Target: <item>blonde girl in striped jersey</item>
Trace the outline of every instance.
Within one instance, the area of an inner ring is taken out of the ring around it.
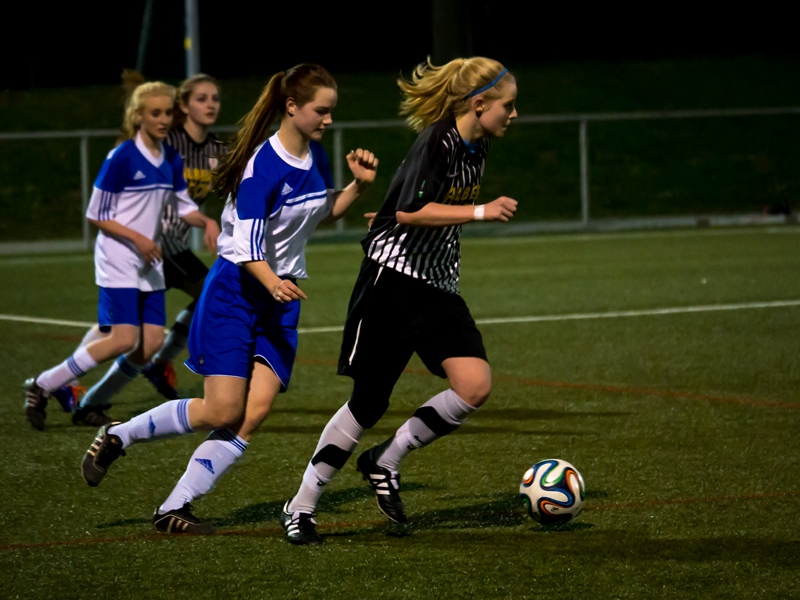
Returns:
[[[499,62],[481,57],[455,60],[439,68],[428,62],[417,67],[410,81],[398,80],[404,98],[400,109],[419,136],[392,180],[383,205],[370,223],[369,233],[362,242],[365,256],[349,305],[338,371],[354,380],[353,394],[326,426],[294,498],[285,504],[280,520],[292,544],[319,544],[322,540],[315,528],[314,511],[322,491],[349,458],[364,432],[375,425],[387,409],[392,389],[415,351],[431,372],[448,380],[449,387],[426,402],[389,440],[361,454],[356,466],[376,494],[379,509],[396,523],[406,521],[400,490],[399,463],[406,455],[457,429],[488,398],[491,388],[491,373],[480,333],[458,289],[460,265],[460,234],[462,226],[477,221],[506,221],[513,216],[518,202],[505,196],[484,204],[480,202],[481,181],[490,140],[502,137],[516,114],[517,81]]]

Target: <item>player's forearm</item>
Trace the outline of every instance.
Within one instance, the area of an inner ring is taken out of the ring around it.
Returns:
[[[342,217],[357,199],[362,195],[369,185],[367,182],[354,180],[347,187],[340,191],[336,192],[336,196],[331,214],[325,221],[330,222],[337,220]]]
[[[466,224],[476,220],[475,215],[475,206],[471,205],[447,205],[436,203],[429,203],[419,210],[414,212],[407,212],[397,211],[396,218],[399,224],[417,227],[426,227],[430,228],[443,227]]]
[[[135,244],[142,238],[149,239],[145,236],[113,220],[98,220],[88,219],[88,221],[106,234],[116,238],[130,241]]]
[[[199,211],[193,211],[181,217],[188,225],[195,227],[202,229],[206,229],[211,219]]]
[[[259,261],[253,261],[241,263],[241,265],[263,285],[270,293],[272,295],[275,289],[281,282],[281,278],[277,276],[266,261],[263,260]]]

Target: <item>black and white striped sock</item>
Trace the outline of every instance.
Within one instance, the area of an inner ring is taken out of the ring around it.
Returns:
[[[386,448],[377,461],[378,466],[382,467],[394,472],[399,471],[400,461],[413,450],[423,447],[457,429],[475,409],[458,396],[451,388],[432,398],[415,412],[413,416],[400,427],[392,440],[385,442]]]
[[[347,403],[331,418],[323,431],[314,454],[303,476],[303,481],[287,509],[291,512],[313,512],[320,497],[325,487],[345,464],[352,454],[365,430],[356,422]]]

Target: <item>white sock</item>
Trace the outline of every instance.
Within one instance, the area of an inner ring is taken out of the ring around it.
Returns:
[[[189,424],[188,409],[188,404],[191,399],[180,399],[166,402],[124,423],[110,427],[108,432],[120,437],[124,448],[135,443],[150,441],[156,438],[179,436],[194,432]]]
[[[214,430],[203,443],[196,449],[191,458],[185,472],[168,498],[158,509],[159,514],[182,508],[185,503],[190,502],[204,495],[210,491],[219,479],[242,455],[249,445],[230,429]]]
[[[90,389],[82,399],[80,403],[80,407],[92,406],[103,406],[109,404],[110,399],[121,390],[128,383],[138,376],[142,370],[143,366],[138,365],[127,359],[126,355],[121,355],[111,366],[104,377]]]
[[[189,331],[194,312],[194,305],[192,305],[180,312],[167,337],[161,348],[153,358],[153,362],[173,362],[180,352],[187,347]]]
[[[331,419],[323,431],[314,454],[304,473],[302,482],[296,494],[289,504],[288,511],[293,512],[314,512],[316,505],[326,486],[344,465],[356,447],[365,430],[359,426],[352,414],[346,402]]]
[[[36,383],[48,393],[53,391],[73,380],[81,377],[97,365],[97,364],[85,348],[81,347],[76,350],[69,358],[60,364],[40,374],[36,379]]]
[[[415,412],[414,416],[403,424],[397,431],[394,437],[387,444],[386,448],[376,462],[380,466],[394,472],[399,471],[399,464],[402,459],[413,450],[425,446],[457,429],[475,409],[458,396],[451,388],[435,396]]]

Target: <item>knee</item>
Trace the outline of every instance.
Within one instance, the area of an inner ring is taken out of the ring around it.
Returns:
[[[213,429],[218,429],[231,428],[238,424],[241,420],[242,415],[242,411],[239,407],[229,406],[219,407],[211,414],[207,416],[206,420],[209,426]]]
[[[137,345],[137,339],[135,335],[129,335],[126,333],[119,333],[115,332],[112,333],[113,353],[117,355],[125,354],[135,349]]]
[[[451,382],[451,387],[456,394],[469,405],[477,408],[483,405],[489,398],[491,391],[491,377],[479,377],[465,381]]]

